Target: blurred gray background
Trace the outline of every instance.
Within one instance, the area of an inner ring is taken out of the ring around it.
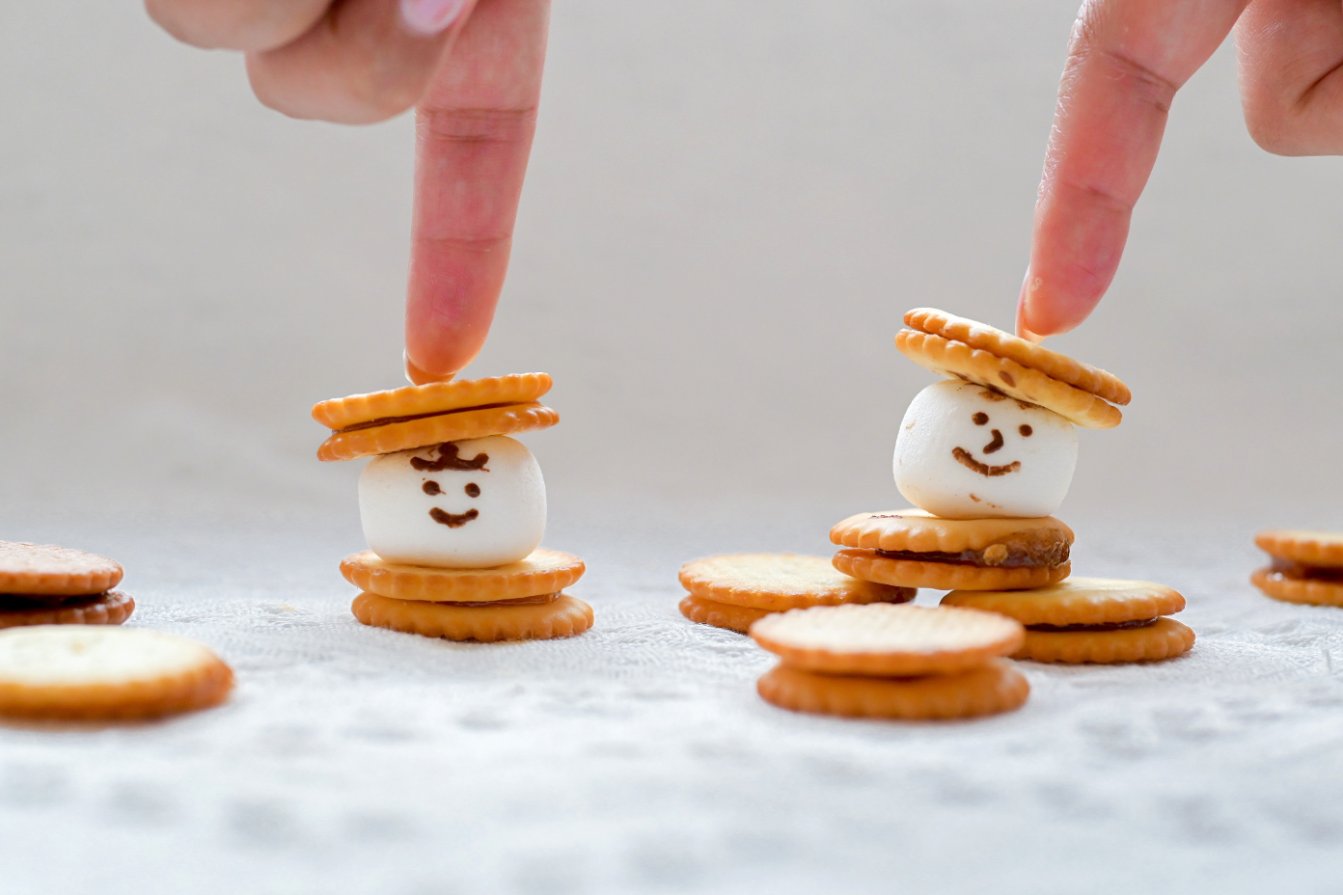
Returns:
[[[1051,344],[1122,375],[1136,394],[1120,429],[1084,433],[1076,483],[1060,515],[1077,529],[1077,572],[1169,581],[1186,593],[1199,644],[1188,658],[1152,667],[1058,668],[1026,664],[1032,702],[1013,716],[957,726],[867,724],[795,716],[762,704],[753,683],[771,661],[746,639],[681,619],[676,566],[692,555],[741,549],[827,550],[826,529],[842,515],[898,505],[889,457],[905,404],[932,379],[891,345],[905,308],[930,304],[1010,328],[1027,254],[1033,201],[1075,2],[742,2],[558,0],[540,122],[505,295],[488,348],[467,375],[549,370],[562,426],[528,436],[551,486],[549,545],[583,554],[590,572],[574,591],[597,607],[597,627],[573,641],[496,646],[451,645],[358,626],[336,561],[361,545],[351,464],[317,464],[313,401],[399,384],[411,177],[411,120],[358,129],[288,121],[253,101],[238,57],[177,46],[132,3],[0,2],[0,537],[65,542],[119,558],[140,608],[131,623],[186,634],[215,646],[237,669],[240,688],[226,708],[162,725],[66,734],[0,726],[0,850],[13,891],[243,892],[890,891],[894,881],[944,891],[1337,891],[1343,818],[1343,636],[1336,611],[1281,605],[1250,589],[1254,529],[1271,525],[1339,527],[1337,382],[1343,170],[1337,159],[1277,159],[1258,150],[1243,130],[1229,46],[1177,98],[1163,152],[1112,293],[1086,327]]]
[[[891,347],[903,309],[929,303],[1008,328],[1027,255],[1032,206],[1074,2],[776,2],[607,3],[564,0],[555,12],[540,125],[521,212],[512,269],[489,346],[467,375],[539,369],[554,373],[561,427],[529,437],[551,482],[553,515],[666,514],[679,505],[749,528],[756,501],[821,528],[852,509],[899,504],[887,467],[898,421],[909,398],[932,379]],[[358,129],[289,121],[253,101],[238,56],[181,47],[151,26],[135,4],[5,4],[0,11],[0,368],[5,385],[3,505],[65,506],[85,519],[231,506],[350,515],[355,464],[320,466],[311,457],[323,434],[306,412],[321,397],[398,385],[410,198],[411,120]],[[1125,377],[1136,395],[1121,429],[1087,433],[1065,518],[1186,521],[1243,512],[1248,524],[1336,525],[1335,467],[1342,423],[1330,363],[1342,321],[1343,168],[1333,159],[1276,159],[1255,147],[1242,126],[1229,46],[1177,98],[1161,161],[1137,214],[1125,262],[1108,298],[1087,326],[1050,344]]]

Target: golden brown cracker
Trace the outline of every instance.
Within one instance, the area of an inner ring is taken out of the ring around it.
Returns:
[[[351,584],[363,590],[394,599],[435,602],[495,602],[557,593],[577,582],[584,574],[585,564],[579,557],[565,552],[539,547],[521,561],[498,567],[478,569],[454,569],[389,563],[368,550],[347,556],[340,564],[341,573]]]
[[[1025,642],[1012,658],[1048,663],[1071,664],[1113,664],[1158,661],[1182,655],[1192,648],[1196,638],[1191,628],[1173,619],[1160,617],[1153,624],[1112,630],[1044,631],[1027,629]]]
[[[1147,581],[1070,577],[1066,581],[1036,589],[992,591],[957,590],[943,597],[942,604],[995,612],[1015,619],[1025,625],[1096,625],[1131,622],[1174,614],[1184,609],[1186,600],[1179,592],[1165,585]]]
[[[24,626],[69,624],[84,625],[120,625],[134,612],[135,602],[129,595],[118,591],[111,591],[104,594],[87,597],[77,597],[60,600],[15,598],[0,595],[0,629]]]
[[[883,676],[913,676],[954,673],[984,664],[994,657],[1010,655],[1022,644],[1023,628],[1010,618],[972,610],[877,603],[873,604],[817,607],[770,615],[751,625],[750,634],[762,647],[777,654],[788,667],[820,673]]]
[[[910,359],[933,372],[973,382],[1002,392],[1014,398],[1044,407],[1085,428],[1105,429],[1117,426],[1122,420],[1122,411],[1099,397],[1009,359],[999,357],[961,342],[948,340],[939,336],[905,329],[896,334],[896,347]]]
[[[399,388],[326,400],[313,405],[312,416],[318,422],[334,431],[384,420],[446,413],[497,405],[523,404],[536,401],[551,388],[552,380],[547,373],[525,373],[469,380],[434,380]],[[408,376],[413,368],[421,376],[427,375],[407,363]]]
[[[834,525],[830,532],[831,542],[839,546],[896,552],[959,553],[966,551],[993,551],[1006,557],[1020,551],[1059,553],[1073,542],[1074,534],[1068,526],[1054,517],[1018,518],[950,519],[935,516],[921,509],[909,508],[896,510],[855,514]]]
[[[122,580],[123,570],[119,564],[102,556],[67,547],[20,542],[0,541],[0,594],[21,594],[63,596],[80,596],[100,594],[116,586]]]
[[[1259,532],[1255,537],[1255,544],[1273,557],[1303,565],[1330,568],[1343,567],[1343,533],[1299,530],[1269,530]]]
[[[317,454],[320,461],[339,461],[418,448],[430,445],[497,435],[508,435],[523,431],[551,427],[559,422],[559,414],[551,408],[535,403],[520,403],[500,406],[450,412],[336,432],[320,445]]]
[[[832,561],[837,570],[853,577],[894,586],[940,590],[1007,590],[1043,587],[1066,579],[1072,570],[1069,561],[1053,567],[988,567],[953,563],[889,558],[871,550],[845,549],[837,552]]]
[[[0,630],[0,717],[80,721],[141,720],[206,708],[223,702],[233,686],[231,668],[202,644],[162,632],[112,626],[46,625]]]
[[[545,604],[500,605],[471,607],[419,601],[397,600],[364,591],[355,599],[351,608],[356,618],[365,625],[455,641],[493,642],[561,638],[581,634],[592,626],[594,618],[592,608],[586,603],[566,594]]]
[[[1253,585],[1266,595],[1277,600],[1296,604],[1343,607],[1343,581],[1322,580],[1290,577],[1270,567],[1265,567],[1255,571],[1250,579]]]
[[[717,602],[688,593],[681,601],[678,607],[682,615],[692,622],[708,625],[746,634],[754,622],[768,615],[772,614],[772,610],[735,605]]]
[[[939,336],[950,341],[956,341],[1038,371],[1052,378],[1116,404],[1125,405],[1131,401],[1131,390],[1119,378],[1108,372],[988,325],[932,308],[916,308],[905,313],[904,322],[910,329]]]
[[[847,603],[906,602],[914,598],[915,592],[909,588],[894,587],[856,579],[838,572],[827,558],[807,555],[758,553],[711,556],[685,563],[678,574],[680,582],[692,595],[712,602],[773,611]]]
[[[761,678],[757,685],[758,693],[769,703],[788,710],[846,717],[913,721],[962,719],[996,714],[1019,708],[1027,701],[1030,689],[1027,679],[1007,661],[992,660],[981,666],[957,674],[895,679],[810,673],[780,664]]]

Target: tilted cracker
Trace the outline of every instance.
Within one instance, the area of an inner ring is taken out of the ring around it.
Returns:
[[[942,597],[942,605],[958,606],[999,613],[1015,619],[1025,625],[1093,625],[1119,623],[1151,619],[1176,613],[1185,608],[1185,598],[1173,588],[1154,582],[1129,580],[1070,577],[1066,581],[1032,590],[957,590]]]
[[[856,579],[838,572],[827,558],[796,554],[728,554],[708,557],[688,562],[680,569],[679,582],[693,595],[712,602],[775,611],[821,605],[834,605],[846,603],[906,602],[916,595],[908,588],[898,588]]]

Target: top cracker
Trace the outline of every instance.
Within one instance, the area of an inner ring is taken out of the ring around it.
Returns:
[[[550,390],[552,383],[551,375],[544,373],[525,373],[471,380],[437,382],[320,401],[312,407],[312,416],[317,422],[335,431],[388,419],[419,416],[498,405],[533,402]]]
[[[1126,405],[1131,399],[1130,389],[1114,375],[995,328],[935,309],[919,308],[907,312],[903,318],[907,328],[896,335],[896,346],[910,359],[931,370],[982,384],[1024,401],[1045,407],[1086,428],[1109,428],[1119,424],[1123,414],[1109,402]]]

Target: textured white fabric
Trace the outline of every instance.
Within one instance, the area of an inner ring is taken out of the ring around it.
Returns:
[[[1185,619],[1201,636],[1190,657],[1163,665],[1114,668],[1024,667],[1035,690],[1025,710],[995,719],[947,726],[868,723],[792,715],[760,702],[752,685],[772,660],[740,635],[689,624],[677,614],[677,563],[697,553],[734,547],[822,550],[823,534],[769,512],[751,529],[698,516],[595,525],[557,518],[548,543],[584,554],[591,572],[573,591],[597,607],[597,627],[576,640],[512,645],[456,645],[360,627],[346,609],[353,592],[335,571],[342,552],[359,546],[352,494],[348,515],[258,516],[245,528],[229,517],[129,518],[120,532],[27,514],[34,533],[106,551],[126,563],[125,588],[141,602],[132,623],[198,637],[220,650],[239,672],[237,696],[223,709],[151,726],[93,730],[0,727],[0,838],[5,892],[374,892],[1134,892],[1335,891],[1343,866],[1343,612],[1287,606],[1259,597],[1245,582],[1255,551],[1213,528],[1181,539],[1081,525],[1077,563],[1098,574],[1125,574],[1178,583],[1191,599]]]

